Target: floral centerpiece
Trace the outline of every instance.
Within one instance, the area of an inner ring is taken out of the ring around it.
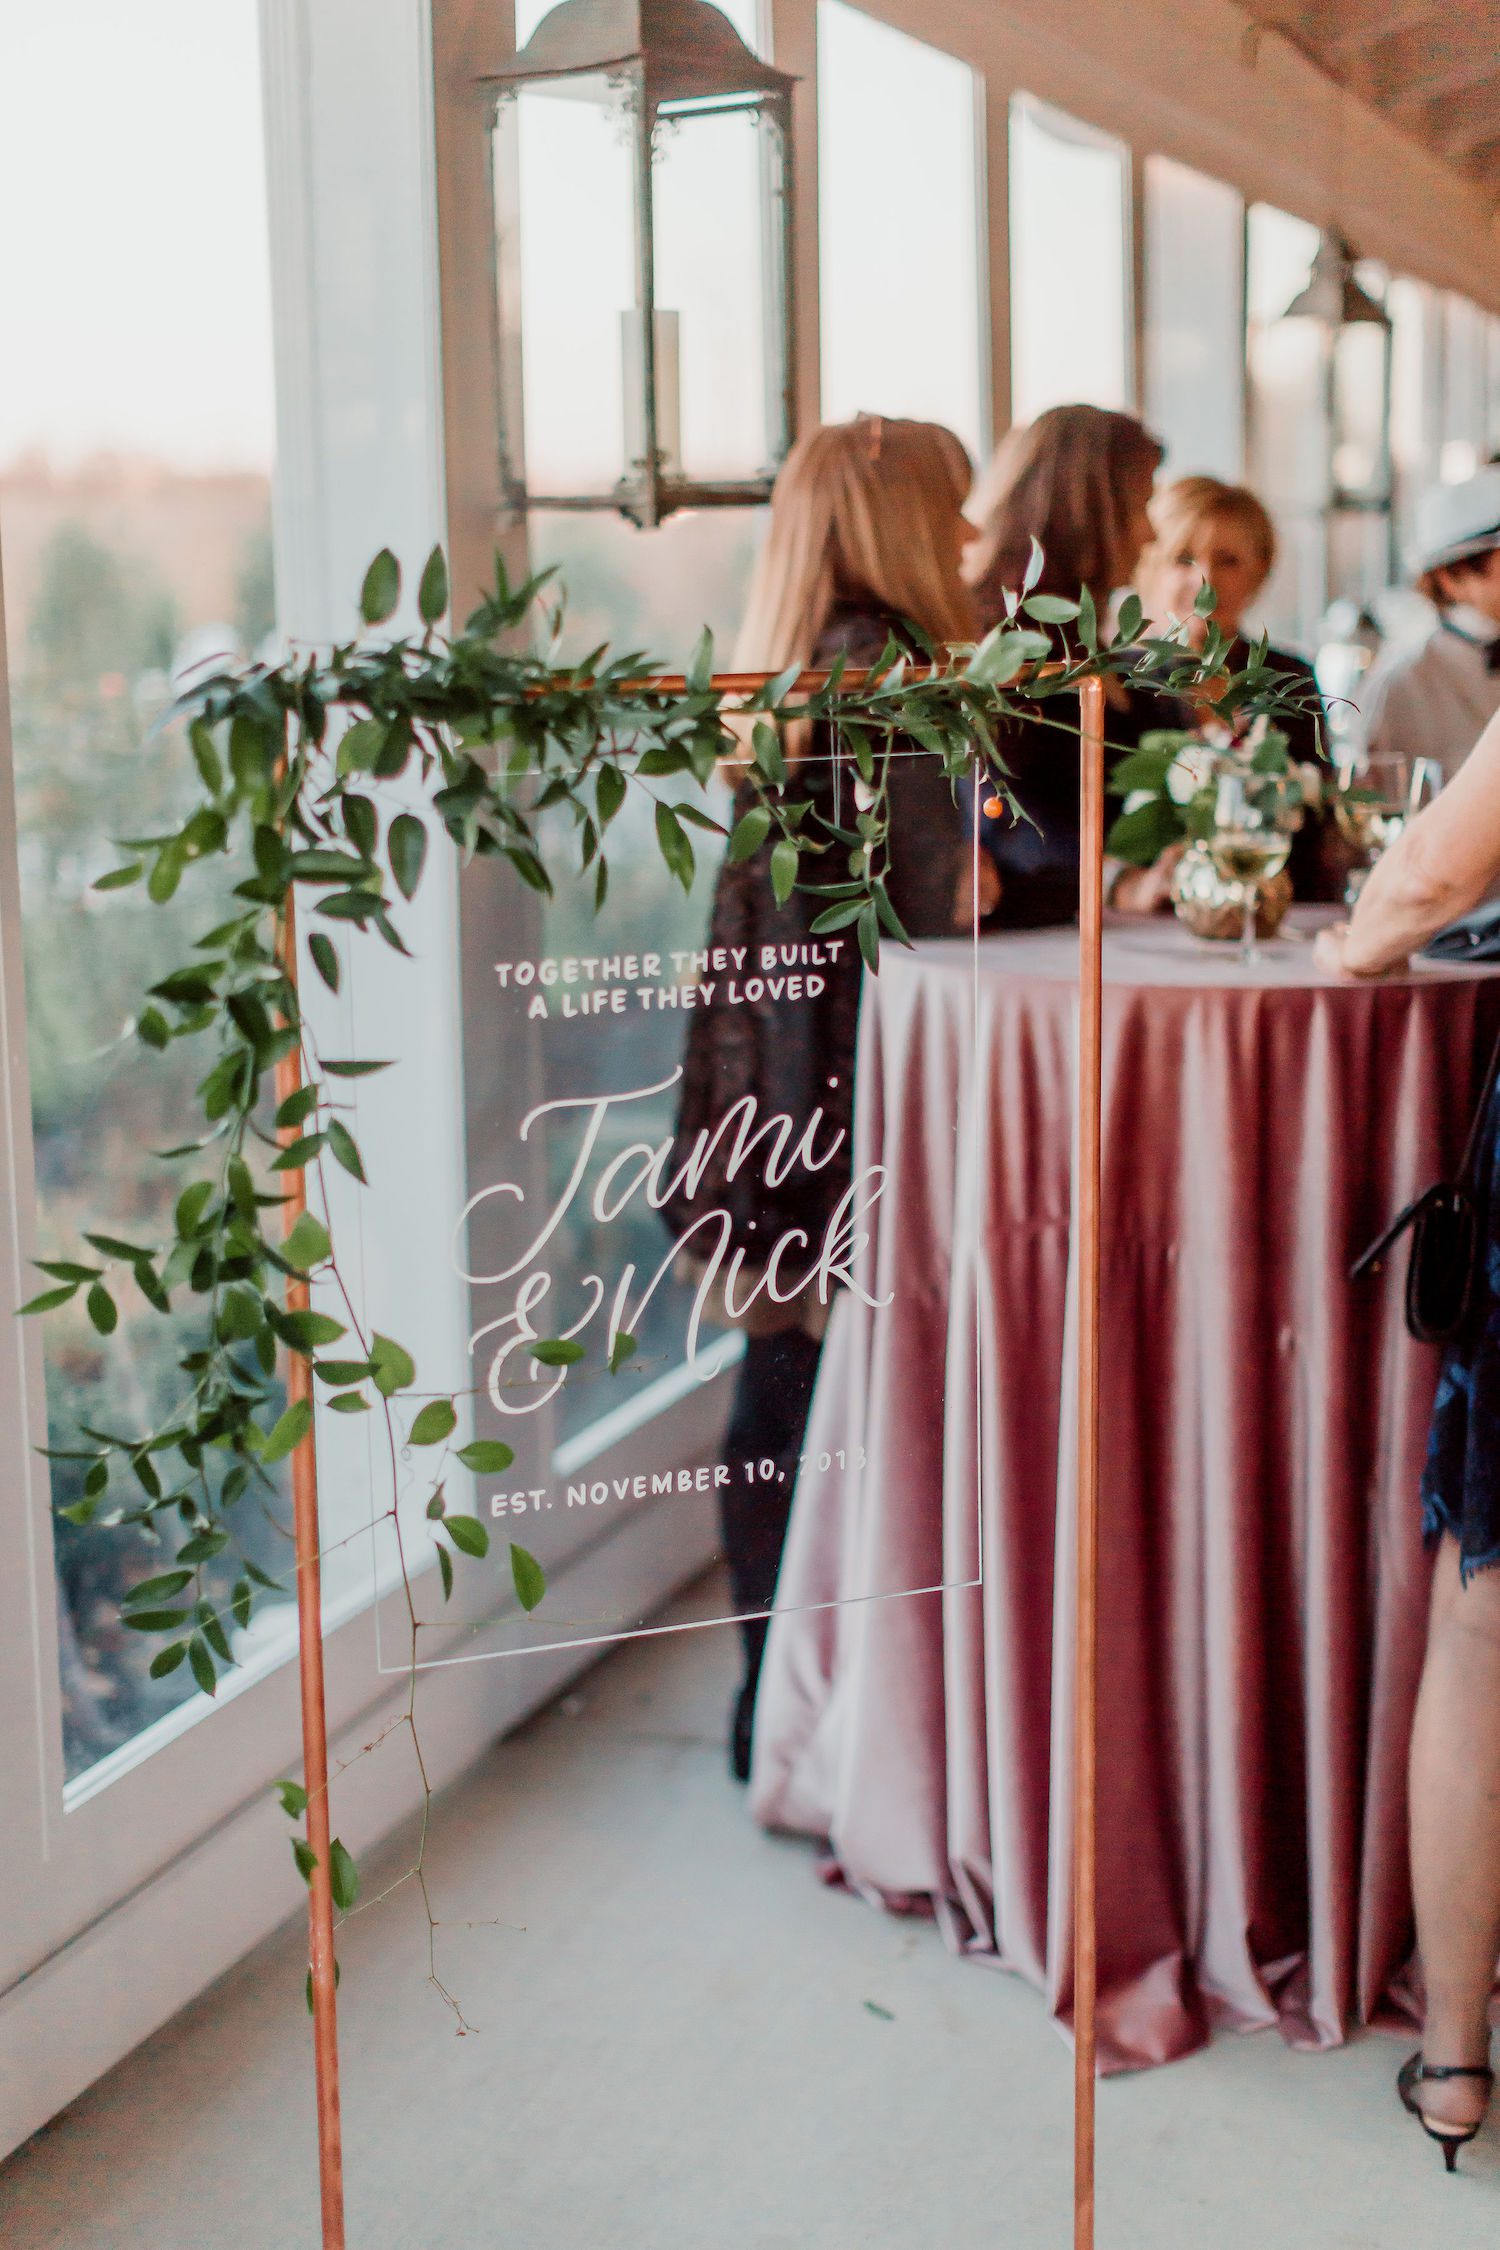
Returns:
[[[1317,772],[1293,764],[1287,735],[1260,715],[1240,728],[1214,719],[1197,728],[1161,729],[1145,733],[1138,747],[1119,760],[1111,776],[1111,792],[1125,801],[1105,841],[1109,854],[1134,866],[1153,865],[1167,850],[1184,847],[1173,877],[1172,894],[1176,913],[1197,936],[1230,939],[1240,934],[1240,889],[1219,876],[1209,853],[1220,783],[1225,777],[1245,774],[1286,776],[1293,785],[1297,826],[1321,793]],[[1275,935],[1291,901],[1291,878],[1283,871],[1261,885],[1256,907],[1257,931],[1263,938]]]

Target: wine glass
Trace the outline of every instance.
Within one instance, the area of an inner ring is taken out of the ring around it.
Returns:
[[[1446,775],[1440,760],[1397,753],[1378,753],[1341,769],[1339,791],[1333,803],[1339,829],[1361,854],[1361,864],[1351,871],[1345,894],[1346,904],[1354,904],[1373,865],[1402,833],[1409,819],[1431,802],[1441,790]]]
[[[1219,876],[1238,887],[1243,917],[1240,960],[1248,965],[1256,960],[1256,912],[1260,887],[1282,871],[1289,855],[1295,805],[1291,785],[1285,775],[1249,773],[1222,775],[1216,789],[1213,833],[1209,840],[1209,852]]]
[[[1436,798],[1443,788],[1447,776],[1442,762],[1432,757],[1417,757],[1412,760],[1412,776],[1408,797],[1408,813],[1414,817]]]

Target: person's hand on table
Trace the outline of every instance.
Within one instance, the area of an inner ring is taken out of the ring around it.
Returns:
[[[1405,971],[1409,963],[1403,960],[1379,971],[1352,968],[1345,957],[1351,926],[1346,920],[1320,930],[1315,938],[1314,955],[1317,964],[1325,973],[1348,980],[1364,980]]]
[[[1149,867],[1131,867],[1120,870],[1110,891],[1108,903],[1111,908],[1122,913],[1146,916],[1170,907],[1172,879],[1187,847],[1185,842],[1178,842],[1165,849]]]

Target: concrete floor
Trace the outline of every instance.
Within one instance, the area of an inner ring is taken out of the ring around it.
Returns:
[[[931,1926],[888,1919],[816,1882],[809,1848],[759,1835],[725,1772],[720,1736],[734,1659],[730,1635],[713,1630],[627,1646],[441,1800],[432,1860],[441,1914],[455,1926],[444,1932],[439,1968],[478,2028],[466,2038],[425,1982],[424,1925],[408,1891],[354,1922],[341,1947],[351,2250],[985,2250],[1065,2250],[1070,2240],[1070,2058],[1029,1989],[946,1956]],[[1099,2250],[1490,2250],[1500,2236],[1500,2130],[1480,2143],[1457,2182],[1397,2109],[1390,2085],[1400,2047],[1372,2037],[1335,2056],[1298,2057],[1264,2034],[1101,2089]],[[0,2238],[8,2250],[315,2250],[317,2238],[301,1932],[270,1941],[12,2159],[0,2177]]]

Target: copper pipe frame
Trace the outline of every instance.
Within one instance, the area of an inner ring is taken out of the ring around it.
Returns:
[[[1075,2250],[1094,2250],[1095,2024],[1097,1936],[1095,1867],[1100,1122],[1104,698],[1101,680],[1081,682],[1080,1030],[1079,1087],[1078,1513],[1073,1800],[1074,1846]],[[300,1681],[307,1839],[316,1860],[309,1879],[310,1961],[323,2250],[346,2250],[321,1600],[320,1542],[315,1431],[311,1428],[292,1454]],[[311,1368],[304,1354],[290,1353],[287,1383],[289,1405],[312,1397]],[[300,1045],[276,1065],[278,1105],[302,1087]],[[715,674],[709,685],[715,693],[753,693],[774,676],[766,673]],[[289,892],[283,922],[282,964],[293,989],[297,988],[295,908]],[[305,1172],[289,1174],[283,1208],[287,1234],[306,1207]],[[684,675],[654,675],[625,685],[632,692],[686,693]],[[306,1278],[287,1278],[287,1310],[307,1309],[311,1295]],[[793,685],[808,691],[826,685],[830,672],[810,668]],[[846,670],[842,682],[856,686],[876,674]],[[921,667],[907,678],[932,677],[933,667]]]
[[[307,1841],[314,1858],[309,1880],[309,1951],[323,2250],[346,2250],[336,1993],[336,1968],[330,1858],[331,1835],[321,1601],[320,1535],[315,1430],[311,1427],[291,1455],[298,1626],[298,1649]],[[300,1352],[288,1352],[287,1404],[312,1400],[310,1360]],[[306,1174],[299,1168],[285,1175],[284,1230],[289,1234],[306,1207]],[[303,1086],[300,1042],[275,1066],[278,1105]],[[295,908],[288,889],[282,932],[282,967],[295,992],[297,985]],[[286,1306],[289,1313],[309,1308],[311,1290],[305,1277],[287,1277]],[[296,1139],[302,1127],[283,1129],[283,1143]]]
[[[1094,2250],[1097,2023],[1097,1769],[1098,1529],[1100,1425],[1103,867],[1105,795],[1103,682],[1095,677],[1081,687],[1078,1118],[1075,1235],[1077,1262],[1077,1480],[1072,1807],[1073,1867],[1074,2155],[1074,2250]]]

